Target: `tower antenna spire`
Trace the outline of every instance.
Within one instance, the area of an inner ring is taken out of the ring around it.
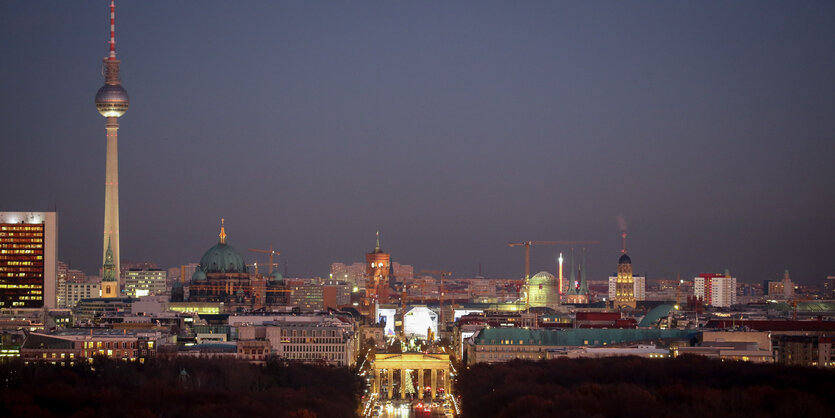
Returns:
[[[116,60],[115,45],[115,4],[114,0],[111,0],[110,9],[110,30],[109,53],[109,60]]]
[[[219,243],[222,244],[226,244],[226,238],[227,236],[225,232],[225,225],[224,227],[225,219],[221,217],[221,227],[219,237]]]
[[[626,239],[627,235],[626,231],[622,231],[622,235],[621,233],[622,239],[622,248],[621,252],[624,254],[628,253],[627,252],[626,243]]]

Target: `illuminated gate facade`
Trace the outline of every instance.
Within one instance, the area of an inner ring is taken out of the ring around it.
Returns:
[[[427,372],[429,376],[429,383],[431,394],[431,399],[436,399],[441,387],[447,395],[452,393],[452,383],[450,375],[450,363],[448,354],[432,354],[414,353],[392,354],[381,353],[376,355],[373,367],[373,387],[374,393],[378,393],[382,399],[392,399],[394,395],[395,371],[399,374],[399,387],[400,399],[406,399],[406,375],[412,371],[417,372],[418,399],[423,399]]]

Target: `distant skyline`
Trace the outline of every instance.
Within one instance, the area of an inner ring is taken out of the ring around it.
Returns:
[[[394,262],[471,277],[481,267],[487,277],[522,277],[523,249],[506,247],[509,240],[599,240],[587,253],[590,280],[601,280],[615,271],[621,243],[616,217],[626,218],[634,270],[653,279],[728,270],[743,283],[778,279],[786,268],[797,283],[818,284],[835,270],[835,5],[830,1],[661,2],[429,2],[398,4],[383,2],[116,2],[116,42],[123,86],[130,92],[131,110],[119,120],[121,259],[153,262],[165,268],[196,261],[216,242],[221,218],[225,218],[228,240],[249,262],[267,260],[246,250],[274,245],[294,276],[326,276],[331,262],[358,262],[373,248],[376,230]],[[3,2],[0,6],[0,79],[4,80],[0,104],[0,211],[58,211],[59,258],[91,274],[100,268],[105,166],[104,127],[92,100],[102,81],[101,60],[108,52],[109,1],[73,3]],[[559,247],[534,247],[530,271],[554,270]]]

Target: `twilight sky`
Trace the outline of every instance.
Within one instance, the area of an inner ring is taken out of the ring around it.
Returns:
[[[615,270],[620,242],[616,217],[621,214],[629,224],[628,248],[636,271],[657,278],[729,270],[743,282],[773,279],[789,268],[796,282],[818,283],[835,268],[835,1],[649,2],[478,1],[474,2],[240,2],[236,1],[117,1],[117,52],[131,104],[119,131],[122,259],[154,261],[165,267],[194,262],[216,242],[220,217],[225,217],[229,240],[251,263],[257,255],[244,250],[276,245],[292,275],[327,275],[330,262],[359,262],[373,246],[376,229],[394,260],[421,269],[449,269],[457,276],[474,275],[480,262],[487,277],[522,276],[524,252],[505,243],[524,240],[600,240],[588,253],[590,279],[601,279]],[[104,192],[105,120],[96,111],[92,99],[103,82],[99,67],[107,51],[109,1],[53,2],[0,2],[0,170],[1,210],[59,210],[59,257],[92,274],[100,266]],[[533,248],[532,271],[552,270],[557,247]]]

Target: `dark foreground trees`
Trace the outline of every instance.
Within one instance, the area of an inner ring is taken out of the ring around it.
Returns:
[[[596,359],[566,359],[538,362],[515,361],[507,364],[490,366],[478,365],[462,372],[456,389],[462,397],[463,411],[466,417],[717,417],[832,417],[835,406],[835,372],[820,369],[714,361],[699,357],[689,357],[674,359],[645,359],[629,357]]]
[[[179,359],[167,361],[153,361],[140,364],[99,361],[92,367],[86,365],[71,367],[47,366],[24,366],[18,362],[0,364],[0,416],[50,417],[55,416],[96,417],[182,417],[189,416],[212,417],[353,417],[358,404],[360,381],[348,369],[270,362],[265,366],[255,366],[235,361],[190,359]]]

